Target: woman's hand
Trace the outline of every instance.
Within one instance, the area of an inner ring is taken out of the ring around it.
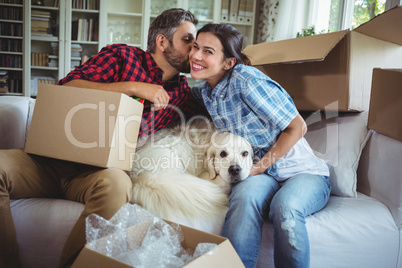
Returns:
[[[263,173],[267,168],[261,167],[262,166],[258,163],[257,163],[253,165],[250,171],[250,175],[248,176],[253,176],[258,175]]]
[[[286,129],[281,132],[277,141],[274,145],[260,160],[260,161],[253,165],[250,172],[250,176],[258,175],[264,172],[273,164],[275,163],[282,157],[303,137],[307,130],[307,128],[304,119],[298,114],[290,123]]]

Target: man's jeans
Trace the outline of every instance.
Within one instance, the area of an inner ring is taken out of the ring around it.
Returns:
[[[234,186],[230,198],[230,206],[225,221],[222,234],[229,239],[247,268],[256,266],[259,254],[262,230],[262,225],[268,216],[274,227],[274,258],[276,267],[309,267],[310,257],[309,241],[305,223],[305,217],[322,209],[326,204],[329,198],[331,188],[326,176],[306,174],[299,174],[280,183],[266,173],[250,177]]]

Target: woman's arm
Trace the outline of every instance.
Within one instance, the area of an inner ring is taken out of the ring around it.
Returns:
[[[271,149],[262,157],[258,163],[254,164],[250,172],[250,176],[257,175],[262,173],[283,156],[304,136],[307,131],[307,127],[305,122],[303,118],[298,114],[282,132],[279,136],[277,141]]]
[[[165,89],[160,85],[158,85],[142,82],[127,81],[121,82],[105,83],[89,81],[81,79],[75,79],[63,84],[66,86],[70,86],[83,88],[96,89],[107,91],[111,91],[116,92],[123,93],[129,96],[133,96],[147,100],[155,104],[155,110],[161,109],[167,106],[169,101],[169,96]]]

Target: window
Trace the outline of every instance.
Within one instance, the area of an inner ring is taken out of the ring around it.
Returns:
[[[366,22],[385,11],[386,0],[321,0],[316,2],[316,6],[315,8],[317,16],[311,20],[315,24],[317,31],[332,32],[347,29],[353,29]]]

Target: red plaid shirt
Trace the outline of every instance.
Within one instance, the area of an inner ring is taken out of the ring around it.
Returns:
[[[144,137],[161,129],[181,118],[187,118],[193,115],[203,113],[205,111],[194,99],[188,86],[186,77],[183,75],[177,75],[172,79],[168,81],[162,81],[162,71],[156,64],[150,53],[137,48],[121,44],[115,44],[103,48],[98,54],[93,56],[86,62],[72,71],[64,78],[57,83],[61,85],[75,79],[81,79],[90,81],[107,83],[125,81],[134,81],[162,85],[167,92],[170,98],[169,104],[166,108],[155,112],[151,112],[151,102],[145,101],[139,137]]]

